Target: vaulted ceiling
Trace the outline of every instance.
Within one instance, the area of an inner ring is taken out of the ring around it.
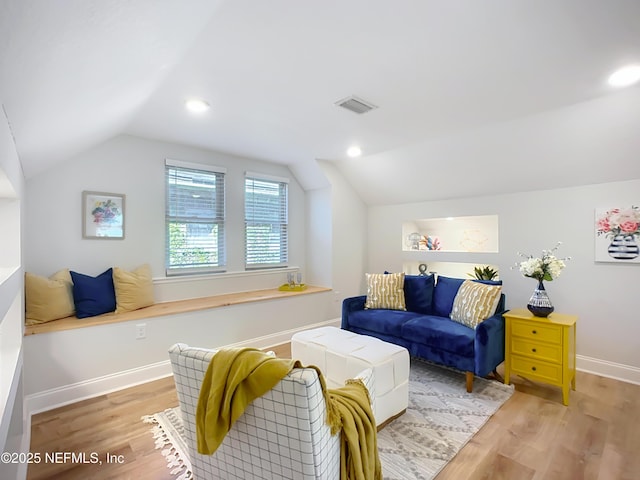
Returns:
[[[368,204],[394,203],[639,178],[640,86],[616,92],[605,82],[611,71],[628,63],[640,63],[640,2],[636,0],[521,0],[326,0],[317,2],[293,0],[0,0],[0,96],[27,178],[116,135],[129,134],[242,155],[289,165],[306,189],[325,185],[317,160],[335,163]],[[334,102],[355,94],[379,107],[361,116],[336,106]],[[212,106],[205,114],[192,115],[183,108],[185,99],[200,97]],[[364,154],[356,159],[347,158],[346,149],[353,144],[359,144]],[[532,171],[546,180],[532,179]]]

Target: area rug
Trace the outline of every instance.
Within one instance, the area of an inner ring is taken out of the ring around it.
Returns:
[[[466,393],[464,373],[435,365],[412,357],[409,383],[409,403],[406,413],[390,423],[378,433],[378,448],[385,480],[428,480],[434,478],[440,471],[488,420],[513,393],[514,388],[490,379],[475,378],[472,393]],[[156,447],[161,449],[173,473],[181,480],[192,479],[186,445],[182,436],[183,429],[178,408],[172,408],[156,414],[143,417],[143,421],[155,425],[152,430],[156,439]]]
[[[160,449],[167,462],[167,465],[172,474],[176,475],[176,480],[192,480],[191,466],[188,456],[188,449],[184,435],[184,430],[179,408],[178,406],[152,415],[146,415],[142,417],[142,421],[153,425],[151,431],[155,440],[156,449]]]
[[[407,412],[392,422],[378,433],[378,445],[384,479],[391,480],[431,479],[436,476],[440,471],[489,419],[513,393],[515,387],[505,385],[494,380],[474,378],[473,393],[466,393],[465,373],[434,365],[416,358],[412,358],[409,382],[409,402]]]

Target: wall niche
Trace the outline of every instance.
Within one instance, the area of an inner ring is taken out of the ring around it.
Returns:
[[[499,234],[498,225],[498,215],[483,215],[479,216],[464,216],[440,218],[433,218],[405,221],[402,225],[402,251],[482,252],[487,253],[495,253],[499,252],[498,238]]]

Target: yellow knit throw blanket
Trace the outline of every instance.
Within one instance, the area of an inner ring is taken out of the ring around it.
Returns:
[[[257,349],[245,348],[231,348],[220,350],[213,355],[202,382],[196,413],[196,428],[198,453],[211,455],[219,447],[227,433],[249,404],[255,399],[263,395],[275,386],[294,367],[295,361],[274,358]]]
[[[331,428],[331,433],[334,434],[341,430],[341,452],[340,463],[342,480],[383,480],[377,445],[377,431],[376,424],[370,403],[370,399],[367,388],[361,380],[347,380],[346,385],[337,389],[328,390],[327,422]],[[329,411],[338,412],[338,419],[331,421]]]
[[[203,380],[196,412],[196,430],[198,453],[210,455],[215,452],[232,426],[252,401],[270,390],[294,368],[303,367],[299,361],[271,357],[260,350],[249,348],[230,348],[220,350],[213,356]],[[382,476],[377,447],[377,432],[367,389],[360,380],[349,381],[345,387],[327,390],[323,376],[317,367],[309,366],[318,372],[327,409],[327,423],[331,428],[331,434],[341,433],[341,480],[380,480]]]

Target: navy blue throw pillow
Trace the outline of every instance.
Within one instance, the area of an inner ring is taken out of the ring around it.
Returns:
[[[424,276],[414,275],[405,275],[404,287],[405,301],[407,311],[425,314],[430,314],[432,310],[432,301],[435,281],[433,275]]]
[[[112,312],[116,309],[116,302],[115,291],[113,281],[112,268],[110,268],[96,277],[89,276],[72,271],[70,272],[73,283],[73,295],[77,318],[85,318],[100,315],[105,313]]]
[[[438,277],[436,286],[434,290],[432,310],[434,315],[440,316],[448,318],[451,312],[456,294],[464,281],[464,279],[452,278],[439,275]]]

